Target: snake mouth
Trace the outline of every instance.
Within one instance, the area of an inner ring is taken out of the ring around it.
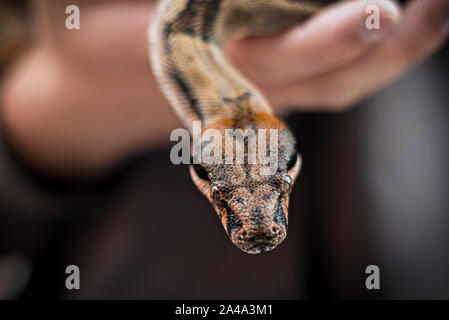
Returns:
[[[256,254],[273,250],[285,239],[287,231],[285,216],[282,208],[281,197],[279,198],[278,207],[273,214],[269,216],[258,213],[256,217],[249,218],[234,211],[222,197],[217,190],[211,194],[212,203],[232,243],[245,252],[251,254]],[[283,219],[279,219],[281,212]]]
[[[282,243],[286,236],[286,227],[280,227],[276,224],[265,224],[263,225],[252,225],[244,226],[239,230],[234,232],[230,237],[233,243],[244,252],[251,254],[256,254],[270,251],[277,247],[281,243]]]
[[[263,252],[267,252],[272,250],[278,245],[274,245],[271,243],[267,242],[263,242],[258,244],[246,250],[245,252],[252,254],[258,254]]]

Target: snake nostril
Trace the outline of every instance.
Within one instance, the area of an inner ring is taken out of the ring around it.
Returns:
[[[277,234],[278,230],[279,229],[275,226],[273,227],[272,228],[272,232],[275,234]]]

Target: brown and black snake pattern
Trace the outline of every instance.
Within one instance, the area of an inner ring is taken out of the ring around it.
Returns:
[[[191,166],[190,170],[193,181],[199,189],[211,202],[232,242],[246,253],[257,253],[272,250],[286,238],[288,219],[288,206],[290,191],[300,171],[301,157],[297,151],[294,137],[284,123],[275,117],[268,102],[258,90],[228,62],[223,52],[224,43],[234,38],[250,36],[261,36],[275,33],[302,22],[319,11],[326,5],[337,1],[321,0],[162,0],[151,22],[149,32],[152,68],[163,93],[187,128],[192,132],[193,121],[201,121],[203,130],[212,128],[221,131],[222,140],[210,142],[222,144],[229,133],[226,129],[241,129],[238,134],[243,142],[249,130],[278,129],[278,144],[277,171],[269,176],[260,174],[261,164],[210,164],[203,162]],[[248,147],[246,142],[236,145],[235,152],[240,151],[248,158]],[[267,136],[266,145],[270,144]]]

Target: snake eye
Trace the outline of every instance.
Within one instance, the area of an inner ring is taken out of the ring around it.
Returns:
[[[211,188],[211,196],[213,200],[216,205],[220,203],[221,203],[222,199],[218,191],[218,188],[215,186]]]
[[[298,156],[296,152],[294,152],[290,157],[287,163],[287,171],[292,169],[295,165],[298,159]]]
[[[283,174],[282,179],[282,192],[287,193],[289,193],[291,191],[292,185],[292,179],[289,175],[285,174]]]
[[[205,180],[209,182],[210,182],[210,180],[208,176],[208,174],[204,167],[198,164],[192,164],[193,168],[196,174],[200,179]]]
[[[291,180],[287,181],[286,179],[282,184],[282,192],[285,193],[290,193],[292,186]]]

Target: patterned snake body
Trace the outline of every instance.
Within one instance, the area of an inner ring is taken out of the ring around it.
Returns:
[[[228,62],[223,51],[224,44],[231,39],[255,35],[262,36],[281,31],[303,21],[316,13],[332,0],[162,0],[151,23],[149,30],[152,68],[163,93],[187,128],[192,132],[193,121],[201,121],[203,131],[212,128],[220,131],[224,140],[229,133],[225,129],[240,129],[243,136],[250,129],[278,129],[278,156],[277,171],[270,175],[261,175],[260,170],[261,164],[211,164],[203,162],[190,167],[191,176],[197,187],[211,202],[232,242],[243,251],[253,254],[271,250],[284,240],[287,232],[289,195],[293,184],[299,173],[302,159],[296,150],[294,137],[284,123],[275,117],[268,102],[258,90]],[[239,147],[247,159],[248,145],[236,144],[236,151]],[[215,140],[211,143],[224,143]]]

